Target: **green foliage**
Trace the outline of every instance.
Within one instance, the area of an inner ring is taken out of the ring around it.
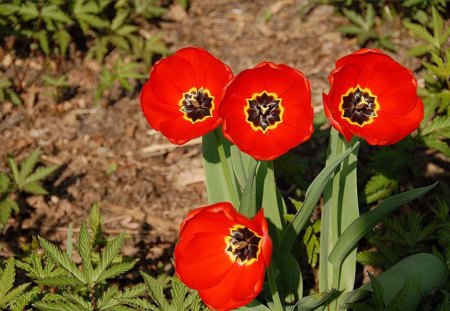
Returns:
[[[384,302],[384,289],[380,283],[372,274],[368,273],[371,282],[372,292],[369,302],[359,303],[352,303],[348,305],[355,311],[400,311],[404,310],[404,304],[407,298],[409,288],[409,284],[407,281],[404,285],[392,299],[389,304],[386,305]]]
[[[382,174],[377,174],[372,176],[370,180],[367,183],[365,187],[364,192],[366,199],[366,203],[369,204],[377,202],[381,200],[389,197],[397,188],[398,184],[397,180],[389,178]]]
[[[14,287],[15,278],[15,274],[14,259],[10,258],[6,261],[6,265],[3,269],[0,265],[0,309],[5,308],[13,303],[17,298],[20,295],[26,290],[30,283],[26,283],[16,287]]]
[[[421,252],[432,252],[436,255],[441,258],[443,262],[449,262],[450,258],[450,217],[449,208],[446,202],[442,201],[438,201],[431,209],[430,213],[424,215],[414,210],[409,211],[406,215],[395,215],[384,220],[381,227],[376,229],[369,238],[370,244],[375,246],[377,250],[367,250],[359,252],[357,256],[357,261],[364,265],[377,265],[386,268],[391,266],[401,259],[410,254]]]
[[[128,80],[134,80],[143,78],[149,67],[155,54],[168,55],[168,50],[162,40],[161,35],[157,33],[153,35],[140,31],[150,19],[157,18],[166,12],[160,1],[156,0],[145,1],[139,0],[128,1],[124,0],[117,1],[107,0],[80,0],[70,1],[50,0],[38,1],[16,0],[5,0],[0,6],[0,38],[7,37],[14,37],[14,46],[21,46],[23,50],[19,50],[11,54],[39,54],[61,60],[69,56],[69,51],[78,50],[85,56],[94,58],[101,64],[107,64],[107,58],[113,51],[121,59],[126,57],[131,58],[125,65],[126,70],[116,70],[117,62],[107,78],[103,70],[99,85],[100,91],[96,91],[96,100],[103,93],[104,89],[112,85],[115,80],[125,89],[129,91],[132,87]],[[19,105],[20,99],[14,91],[23,89],[23,77],[16,77],[12,80],[0,79],[0,102],[4,99]],[[47,79],[45,80],[60,87],[66,87],[63,80]],[[17,81],[18,85],[13,85],[10,81]]]
[[[0,79],[0,103],[5,102],[10,102],[16,105],[20,105],[22,101],[18,95],[14,90],[13,87],[13,83],[8,79]]]
[[[114,237],[105,237],[102,231],[103,218],[96,203],[91,210],[87,221],[81,225],[75,245],[80,262],[73,260],[71,251],[64,251],[41,237],[39,241],[44,253],[34,251],[21,260],[7,259],[4,264],[0,260],[0,309],[5,309],[13,311],[26,310],[31,307],[35,310],[49,311],[53,310],[88,311],[146,310],[175,311],[181,310],[192,311],[207,310],[196,292],[192,292],[175,277],[171,278],[169,299],[165,295],[166,285],[164,281],[156,279],[141,271],[145,284],[138,284],[122,289],[110,282],[112,278],[116,280],[134,266],[137,261],[124,258],[119,255],[126,235],[122,233]],[[15,266],[22,269],[31,282],[15,286]],[[144,297],[147,291],[150,299]],[[68,240],[68,249],[72,242]]]
[[[175,277],[171,278],[171,288],[170,292],[171,300],[168,300],[163,291],[163,283],[143,272],[140,272],[145,282],[146,288],[153,303],[150,302],[141,298],[134,298],[120,299],[120,301],[140,310],[161,311],[176,311],[180,310],[193,311],[209,310],[202,304],[201,300],[196,292],[190,292],[186,286],[181,281]]]
[[[6,224],[13,211],[19,212],[19,207],[14,197],[19,192],[24,192],[33,195],[44,195],[48,192],[42,187],[41,182],[58,168],[56,165],[47,167],[43,166],[35,168],[39,159],[40,153],[40,149],[35,149],[32,153],[27,156],[20,164],[16,163],[12,156],[8,156],[8,164],[11,172],[8,174],[0,172],[0,229],[4,227]]]
[[[390,33],[385,33],[377,30],[375,22],[376,16],[374,5],[371,3],[367,3],[365,10],[360,13],[343,7],[343,14],[352,24],[340,27],[339,30],[344,34],[350,36],[356,36],[359,46],[366,46],[370,42],[374,42],[376,46],[395,51],[396,49],[395,45],[390,40]]]
[[[317,265],[320,249],[320,244],[318,236],[320,232],[321,222],[319,220],[306,227],[305,232],[303,238],[303,242],[305,246],[307,253],[308,258],[308,262],[313,269]]]
[[[120,59],[116,59],[111,69],[104,67],[99,77],[99,81],[95,96],[95,100],[98,101],[106,90],[111,89],[114,84],[118,82],[122,88],[128,91],[132,91],[133,86],[130,82],[134,79],[142,79],[146,77],[146,75],[139,73],[140,64],[136,62],[132,62],[125,64]]]

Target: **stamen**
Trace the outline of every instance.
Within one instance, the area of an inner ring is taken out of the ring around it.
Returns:
[[[245,109],[246,120],[251,126],[255,131],[260,130],[265,133],[269,129],[277,128],[276,127],[282,120],[282,116],[284,109],[281,104],[282,99],[278,97],[276,93],[269,93],[265,91],[253,94],[252,98],[247,99],[247,105]]]
[[[248,265],[256,261],[258,257],[260,250],[261,238],[254,232],[246,227],[237,225],[230,229],[230,235],[225,238],[226,243],[227,245],[225,249],[229,256],[231,260],[240,264],[244,265],[244,264]]]
[[[212,112],[214,109],[214,96],[211,95],[208,89],[200,88],[198,89],[194,87],[187,92],[183,93],[183,95],[179,102],[180,107],[180,111],[184,114],[184,119],[189,121],[194,124],[194,123],[202,121],[212,116]]]
[[[362,88],[358,85],[357,87],[349,89],[346,94],[341,97],[341,102],[339,108],[342,113],[342,118],[347,119],[348,122],[354,125],[363,126],[372,123],[377,116],[377,112],[379,108],[377,97],[371,93],[370,89],[366,88]]]

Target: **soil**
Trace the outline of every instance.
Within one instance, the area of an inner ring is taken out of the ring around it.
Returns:
[[[0,255],[7,256],[21,252],[20,245],[29,244],[33,236],[40,235],[51,241],[64,244],[70,223],[76,229],[86,218],[91,205],[98,202],[105,219],[105,232],[115,235],[124,229],[131,236],[123,252],[141,259],[140,264],[151,270],[156,268],[158,262],[163,262],[170,270],[170,259],[180,222],[189,210],[207,203],[201,156],[201,142],[198,138],[181,147],[171,145],[163,136],[150,128],[140,110],[138,99],[139,89],[125,96],[117,89],[108,90],[97,105],[93,101],[97,77],[101,69],[98,63],[77,56],[63,65],[68,75],[72,93],[58,103],[55,89],[38,82],[26,87],[22,95],[25,104],[17,107],[6,103],[0,105],[0,171],[8,170],[6,161],[7,153],[19,161],[37,147],[42,150],[41,163],[47,165],[57,164],[62,166],[44,185],[49,192],[46,196],[21,197],[21,211],[18,216],[12,217],[1,236],[5,245]],[[187,12],[176,4],[171,5],[168,13],[153,25],[152,31],[161,31],[171,52],[186,46],[203,47],[229,65],[235,74],[264,60],[287,64],[301,70],[310,79],[315,109],[321,111],[321,93],[328,90],[327,78],[336,59],[358,49],[355,39],[343,38],[337,29],[347,21],[334,13],[334,7],[309,5],[303,0],[213,0],[191,0]],[[46,66],[57,66],[37,58],[12,60],[10,55],[0,54],[1,66],[7,66],[13,60],[18,69],[29,65],[31,69],[30,81]],[[400,48],[395,58],[409,67],[415,66],[404,54],[409,42],[400,41],[401,33],[393,33],[393,40]]]

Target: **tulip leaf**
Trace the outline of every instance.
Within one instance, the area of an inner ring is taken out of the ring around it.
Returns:
[[[337,296],[338,292],[335,290],[329,290],[331,291],[326,291],[319,294],[311,295],[305,297],[299,300],[295,306],[288,307],[287,306],[286,311],[312,311],[317,309],[318,307],[323,306],[327,304],[333,299]]]
[[[256,185],[257,175],[257,169],[259,166],[257,161],[253,162],[252,161],[253,167],[250,171],[248,178],[244,186],[242,196],[240,201],[240,205],[239,212],[244,215],[248,217],[253,217],[256,213],[258,209],[257,202],[257,189]]]
[[[232,202],[236,209],[239,206],[237,201],[238,186],[232,170],[231,169],[231,156],[230,148],[231,144],[220,134],[220,129],[218,129],[203,136],[203,160],[205,171],[206,184],[209,203],[211,204],[219,202]],[[218,147],[223,147],[224,154],[227,163],[222,163]],[[226,175],[234,177],[229,181],[227,180]]]
[[[429,186],[410,190],[405,192],[391,197],[383,201],[374,209],[362,215],[351,224],[343,233],[337,242],[332,252],[330,253],[329,260],[332,264],[338,264],[343,261],[348,254],[357,244],[359,240],[367,234],[375,225],[379,223],[382,217],[394,211],[403,204],[407,203],[412,200],[424,194],[429,191],[437,185],[437,181],[435,183]]]
[[[428,294],[435,288],[441,287],[447,282],[448,276],[448,272],[444,263],[437,257],[428,253],[418,253],[410,256],[399,262],[376,278],[378,285],[381,286],[383,294],[382,298],[385,305],[391,304],[397,295],[407,283],[406,298],[402,305],[402,310],[415,310],[418,308],[421,298]],[[369,295],[373,290],[371,283],[367,283],[358,289],[342,295],[343,304],[341,309],[347,309],[348,304],[360,301]]]
[[[313,210],[321,196],[328,181],[336,169],[341,163],[353,150],[359,146],[359,143],[355,143],[352,147],[345,150],[333,161],[328,164],[317,176],[308,188],[306,194],[302,207],[295,215],[293,219],[284,231],[279,245],[278,252],[281,253],[290,251],[297,237],[304,225],[308,220]]]
[[[261,303],[257,300],[254,300],[247,305],[248,306],[241,307],[237,310],[242,311],[269,311],[270,309]]]

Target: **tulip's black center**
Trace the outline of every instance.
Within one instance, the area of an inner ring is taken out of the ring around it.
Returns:
[[[184,118],[192,123],[195,123],[199,121],[202,121],[207,118],[212,116],[212,111],[214,108],[214,97],[210,94],[209,90],[202,88],[192,88],[187,92],[183,93],[183,96],[179,102],[180,106],[180,111],[184,113]]]
[[[255,131],[261,130],[265,133],[268,129],[272,129],[276,127],[278,123],[282,121],[283,108],[281,105],[281,98],[278,98],[276,94],[263,91],[262,93],[258,93],[253,95],[251,99],[247,99],[247,106],[245,110],[246,117],[246,121],[250,123],[252,127]]]
[[[236,226],[230,229],[230,235],[226,238],[227,246],[226,250],[227,252],[233,260],[242,264],[249,264],[257,260],[260,248],[260,244],[261,238],[257,234],[246,227],[240,226]]]
[[[351,124],[362,126],[371,123],[377,115],[376,113],[378,109],[377,97],[373,95],[369,89],[361,89],[358,85],[356,88],[352,88],[348,90],[346,94],[342,96],[340,108],[342,112],[342,117],[347,119]]]

